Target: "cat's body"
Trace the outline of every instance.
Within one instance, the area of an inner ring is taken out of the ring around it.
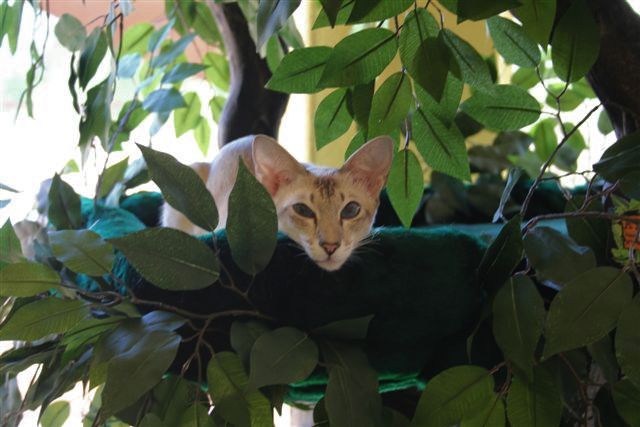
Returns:
[[[349,158],[341,168],[337,169],[299,163],[271,138],[261,135],[242,138],[225,146],[211,164],[197,163],[191,166],[203,180],[214,198],[220,217],[218,228],[225,228],[229,195],[233,187],[240,159],[271,195],[277,210],[278,228],[301,246],[313,261],[325,270],[335,270],[341,267],[361,241],[369,235],[379,202],[379,194],[386,181],[393,155],[393,143],[389,137],[379,137],[371,140]],[[179,212],[165,203],[162,215],[162,225],[179,229],[191,234],[202,234],[206,232],[193,224]]]

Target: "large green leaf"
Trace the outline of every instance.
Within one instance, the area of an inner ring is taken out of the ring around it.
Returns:
[[[347,22],[348,24],[370,22],[376,22],[399,15],[413,4],[413,0],[396,0],[392,1],[378,0],[356,0]]]
[[[230,329],[230,343],[233,349],[238,354],[248,372],[250,365],[250,358],[251,350],[256,340],[262,335],[271,330],[268,326],[261,322],[252,320],[246,321],[242,321],[238,320],[233,322]]]
[[[194,92],[190,92],[183,95],[186,106],[178,109],[174,113],[174,117],[175,133],[176,137],[179,137],[190,130],[194,129],[198,123],[200,116],[201,103],[198,95]]]
[[[17,262],[23,259],[21,244],[10,221],[8,219],[0,229],[0,268],[5,263],[12,263]]]
[[[249,381],[239,358],[234,352],[219,352],[212,357],[207,368],[207,376],[210,392],[216,408],[216,413],[228,422],[241,427],[247,426],[258,427],[273,425],[271,404],[260,391],[248,387]]]
[[[217,24],[212,14],[212,11],[208,4],[201,2],[193,2],[191,5],[193,9],[193,21],[191,25],[196,34],[201,38],[209,45],[213,45],[219,43],[221,40],[221,36],[218,30]]]
[[[81,48],[86,37],[86,31],[84,25],[75,17],[69,14],[63,14],[56,25],[54,31],[57,38],[61,45],[73,52],[78,50]]]
[[[122,54],[134,53],[145,54],[147,51],[147,47],[149,39],[154,31],[153,25],[146,23],[141,23],[134,25],[127,29],[124,34],[122,48]]]
[[[328,16],[324,9],[320,11],[313,25],[312,29],[316,29],[329,26],[333,27],[336,25],[342,25],[346,23],[355,5],[355,0],[339,0],[340,4],[334,20]],[[326,0],[321,0],[322,3]]]
[[[413,420],[411,425],[415,427],[433,425],[452,425],[460,422],[463,418],[475,415],[483,409],[493,398],[494,381],[491,375],[486,369],[476,366],[457,366],[446,370],[433,377],[428,383],[419,400]]]
[[[624,136],[605,151],[598,162],[593,165],[594,171],[606,179],[613,182],[617,180],[622,179],[631,174],[640,172],[640,131],[635,132]]]
[[[230,74],[229,65],[227,59],[224,55],[212,52],[207,52],[203,59],[203,65],[206,65],[205,76],[207,80],[211,82],[219,88],[225,91],[229,90],[230,80]]]
[[[338,14],[341,6],[342,0],[320,0],[322,7],[322,11],[325,13],[331,27],[335,26]]]
[[[616,409],[620,415],[629,426],[635,427],[640,425],[640,411],[637,410],[640,408],[640,388],[636,387],[629,379],[623,379],[614,385],[612,394]]]
[[[606,265],[609,257],[609,250],[608,243],[611,227],[609,221],[603,218],[575,217],[568,217],[565,220],[569,236],[579,245],[588,247],[592,249],[596,257],[598,265]],[[584,197],[574,197],[568,201],[565,210],[568,212],[573,212],[581,208],[584,201]],[[587,204],[586,211],[593,211],[602,212],[604,209],[601,201],[596,199]]]
[[[505,405],[501,397],[497,396],[482,409],[482,410],[477,413],[464,418],[460,424],[460,427],[504,427],[506,424]]]
[[[239,160],[237,174],[235,183],[229,197],[226,230],[232,256],[237,265],[248,274],[254,275],[266,267],[270,261],[276,246],[277,221],[276,210],[272,198],[266,190],[247,169],[243,162]]]
[[[207,65],[203,64],[180,62],[173,67],[166,73],[162,77],[161,84],[170,83],[177,83],[202,71],[205,71],[205,75],[207,73],[208,69]],[[185,100],[187,103],[189,102]]]
[[[128,406],[159,382],[175,358],[181,338],[173,332],[161,330],[154,330],[139,334],[131,346],[116,354],[109,362],[107,369],[106,383],[102,395],[102,405],[101,410],[104,415],[108,416]]]
[[[461,22],[465,20],[480,20],[488,18],[510,9],[516,8],[522,4],[521,0],[485,0],[480,2],[476,0],[457,0],[457,8],[458,22]]]
[[[536,227],[525,236],[524,241],[525,252],[532,266],[545,277],[560,283],[565,283],[572,280],[583,272],[596,266],[596,259],[590,248],[578,245],[568,237],[556,230],[549,227]]]
[[[317,86],[319,82],[327,60],[331,54],[332,49],[325,46],[317,46],[298,49],[294,50],[285,56],[271,78],[265,86],[269,89],[289,93],[313,93],[319,90]]]
[[[512,426],[533,427],[559,426],[562,413],[562,403],[561,396],[551,373],[542,365],[535,368],[532,380],[524,380],[518,376],[514,377],[507,396],[507,413],[509,422]]]
[[[407,72],[423,86],[428,87],[429,85],[423,82],[431,72],[431,65],[426,55],[428,52],[426,43],[428,39],[437,39],[439,32],[439,27],[436,21],[431,14],[424,9],[420,8],[410,12],[406,17],[399,38],[399,51],[402,62],[407,69]],[[429,74],[424,71],[429,69]],[[444,68],[448,69],[447,63]]]
[[[625,375],[640,389],[640,330],[638,326],[640,323],[640,297],[636,296],[631,304],[628,304],[621,314],[618,321],[615,339],[615,345],[617,360]]]
[[[61,281],[57,273],[45,265],[33,263],[23,262],[22,263],[10,264],[4,267],[0,271],[0,296],[13,296],[22,297],[31,296],[54,289],[59,288]]]
[[[420,84],[438,103],[442,98],[449,73],[455,76],[460,76],[460,70],[444,38],[443,33],[440,33],[438,37],[429,37],[419,46],[418,51],[411,64],[405,64],[407,70],[418,84]]]
[[[491,88],[493,81],[487,65],[482,57],[472,46],[449,29],[445,29],[441,31],[444,38],[458,64],[462,80],[466,83],[475,88],[487,90]]]
[[[260,1],[258,8],[256,19],[257,25],[257,48],[259,49],[278,31],[285,26],[286,22],[300,4],[302,0],[289,0],[285,1]]]
[[[455,77],[453,73],[449,72],[445,84],[441,100],[437,101],[425,90],[419,85],[414,85],[415,92],[419,105],[425,113],[433,114],[449,128],[454,122],[459,122],[456,119],[459,106],[463,91],[463,83],[459,78]]]
[[[283,327],[263,334],[256,340],[251,350],[250,359],[250,374],[249,383],[251,387],[258,388],[269,385],[294,383],[306,379],[315,368],[318,362],[318,348],[307,334],[297,329],[289,327]]]
[[[314,120],[314,127],[316,139],[316,147],[319,149],[341,136],[348,130],[352,122],[352,118],[349,112],[347,104],[347,98],[348,94],[346,89],[338,89],[323,99],[316,109]]]
[[[554,30],[552,44],[552,60],[555,73],[565,82],[574,82],[585,76],[598,57],[600,48],[600,31],[586,0],[574,0],[559,21]]]
[[[385,135],[398,128],[407,115],[412,102],[412,96],[411,85],[408,78],[404,73],[398,72],[388,77],[376,92],[373,97],[369,116],[367,137],[370,138],[381,135]]]
[[[516,14],[519,20],[522,22],[524,31],[534,40],[546,48],[549,41],[551,31],[555,19],[556,11],[556,0],[519,0],[523,5],[516,9]]]
[[[479,285],[491,293],[496,292],[506,281],[522,259],[523,253],[523,246],[521,234],[521,217],[517,215],[504,225],[498,235],[493,241],[485,253],[478,268]]]
[[[326,410],[331,425],[342,426],[370,426],[378,424],[381,416],[381,403],[378,391],[378,384],[377,373],[369,364],[366,355],[363,350],[351,344],[324,340],[320,342],[323,358],[329,370],[329,377],[324,397]]]
[[[214,283],[219,278],[219,262],[215,254],[204,242],[181,231],[168,228],[155,228],[144,230],[115,239],[108,240],[118,249],[123,252],[127,259],[144,278],[160,288],[171,290],[190,290],[201,289]]]
[[[550,307],[545,327],[546,342],[543,356],[547,358],[559,352],[593,343],[611,331],[615,326],[622,310],[632,299],[633,285],[627,273],[611,267],[597,267],[579,275],[565,285],[553,300]],[[559,261],[567,263],[566,259]]]
[[[535,68],[540,62],[541,58],[540,50],[536,42],[530,39],[528,35],[524,32],[523,28],[512,21],[498,16],[495,16],[488,20],[488,25],[495,47],[507,62],[523,67]]]
[[[94,232],[89,230],[64,230],[64,231],[49,232],[49,241],[53,255],[68,268],[75,272],[85,274],[92,276],[101,276],[110,273],[114,259],[113,247]]]
[[[195,34],[189,34],[176,41],[171,43],[163,48],[158,55],[152,58],[150,66],[156,68],[162,67],[171,63],[176,60],[179,56],[183,54],[188,45],[192,42],[195,37]]]
[[[533,133],[535,148],[535,152],[542,161],[546,161],[552,154],[558,144],[557,137],[555,133],[555,128],[557,124],[556,120],[552,118],[541,120],[533,129]]]
[[[431,115],[420,107],[413,115],[412,125],[413,133],[413,138],[420,153],[428,165],[432,167],[433,169],[463,180],[470,180],[470,172],[466,149],[463,137],[455,126],[449,128],[435,116]]]
[[[80,199],[70,185],[61,180],[60,176],[56,174],[52,181],[48,196],[48,217],[50,222],[58,229],[80,228],[82,221],[80,206]]]
[[[539,118],[541,111],[538,102],[525,90],[519,87],[510,85],[496,85],[491,92],[477,92],[460,106],[462,110],[474,119],[482,124],[489,129],[501,131],[508,130],[517,130],[535,122]]]
[[[100,187],[99,197],[103,198],[107,196],[118,182],[122,180],[127,169],[128,165],[128,158],[126,158],[121,161],[112,165],[105,170],[102,176],[102,181]]]
[[[109,129],[111,125],[111,114],[110,107],[113,97],[112,83],[115,75],[111,74],[106,79],[91,88],[87,93],[87,98],[84,107],[85,108],[84,115],[80,123],[80,138],[79,145],[86,147],[93,136],[99,137],[105,150],[108,150],[109,142]]]
[[[493,330],[495,339],[505,356],[526,373],[529,378],[533,376],[534,352],[542,332],[546,313],[542,299],[531,279],[524,275],[509,279],[496,295],[493,304]]]
[[[370,117],[374,93],[375,81],[373,81],[368,83],[357,85],[351,88],[348,93],[348,106],[357,125],[364,138],[368,131]]]
[[[142,105],[144,109],[150,112],[161,113],[167,113],[175,109],[185,107],[186,103],[181,94],[174,88],[167,89],[158,89],[150,93],[144,100]]]
[[[213,231],[218,223],[218,214],[213,197],[198,174],[191,168],[182,164],[168,154],[156,151],[144,146],[138,145],[148,166],[151,177],[155,183],[159,186],[165,200],[170,205],[182,213],[194,224],[207,231]]]
[[[201,404],[195,404],[186,409],[180,418],[179,422],[180,427],[216,427],[213,419],[209,416],[207,408]]]
[[[84,89],[95,74],[107,51],[107,38],[106,33],[101,30],[101,28],[95,28],[86,40],[79,60],[78,71],[79,84]]]
[[[202,154],[206,156],[209,148],[211,136],[211,130],[207,120],[203,117],[201,115],[198,119],[196,126],[194,130],[194,136],[197,144]]]
[[[53,403],[47,406],[46,410],[41,414],[40,419],[40,424],[44,427],[63,427],[67,420],[69,416],[70,412],[70,406],[69,402],[64,400],[60,400]]]
[[[386,187],[390,202],[402,223],[406,228],[410,227],[414,216],[419,206],[422,199],[424,187],[424,181],[422,168],[416,156],[410,150],[406,149],[395,155],[389,174]]]
[[[89,314],[89,307],[79,300],[66,300],[50,297],[21,306],[0,328],[0,341],[7,340],[33,341],[54,333],[64,333]]]
[[[369,82],[381,73],[391,61],[397,52],[397,44],[395,34],[388,30],[381,28],[369,28],[345,37],[333,49],[327,61],[318,85],[324,87],[350,86]]]

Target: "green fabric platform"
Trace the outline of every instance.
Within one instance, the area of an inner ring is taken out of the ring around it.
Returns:
[[[320,269],[284,236],[280,236],[277,248],[269,266],[252,281],[250,299],[258,310],[276,319],[272,327],[291,326],[307,331],[333,321],[370,315],[374,316],[363,346],[373,367],[379,372],[381,391],[387,391],[422,385],[426,379],[451,366],[472,363],[490,367],[501,359],[489,330],[478,333],[469,361],[466,349],[466,337],[476,324],[485,295],[477,286],[476,271],[488,241],[498,232],[500,225],[480,224],[460,226],[434,226],[408,229],[376,227],[372,241],[339,271],[330,273]],[[115,274],[126,281],[140,298],[165,302],[193,312],[210,313],[232,309],[248,309],[247,304],[235,294],[216,284],[202,290],[177,292],[161,290],[147,282],[119,254],[114,269]],[[99,207],[95,210],[89,201],[83,201],[83,213],[87,224],[105,238],[121,236],[156,224],[162,199],[157,193],[141,193],[123,200],[119,209]],[[321,397],[326,381],[326,373],[319,370],[304,382],[292,385],[288,399],[296,401],[315,401]],[[224,231],[215,234],[220,257],[238,287],[246,289],[252,279],[238,269],[231,258]],[[207,338],[217,352],[230,349],[229,328],[234,319],[226,318],[215,324]],[[192,343],[185,343],[173,365],[177,372],[193,350]],[[202,239],[211,246],[211,235]],[[202,353],[205,363],[210,355],[206,351]]]

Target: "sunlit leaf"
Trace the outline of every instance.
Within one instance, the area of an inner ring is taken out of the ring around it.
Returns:
[[[346,133],[352,122],[352,118],[349,112],[347,104],[347,93],[346,89],[339,89],[326,96],[317,107],[314,119],[314,126],[316,141],[316,147],[319,149]]]
[[[61,281],[57,273],[45,265],[41,264],[22,262],[24,263],[9,264],[0,270],[0,282],[3,284],[0,287],[0,296],[13,296],[22,297],[31,296],[54,289],[59,288]]]
[[[26,304],[19,308],[0,328],[0,341],[7,340],[33,341],[54,333],[64,333],[89,314],[89,308],[84,302],[77,300],[66,300],[50,297]]]
[[[470,98],[462,104],[460,108],[466,113],[489,129],[496,130],[516,130],[535,122],[539,117],[541,113],[540,107],[537,101],[525,90],[517,86],[505,85],[498,85],[493,88],[492,92],[477,92]]]
[[[324,69],[327,60],[332,52],[331,48],[323,46],[316,46],[294,50],[285,56],[271,78],[267,83],[266,87],[270,89],[287,93],[313,93],[319,90],[317,86]]]
[[[61,45],[73,52],[78,50],[81,48],[86,37],[86,31],[84,26],[78,19],[71,15],[65,13],[60,18],[55,27],[54,31]]]
[[[495,16],[487,21],[488,25],[495,47],[505,60],[509,63],[515,64],[521,67],[535,68],[540,62],[541,58],[540,50],[536,42],[530,39],[528,35],[524,32],[523,28],[512,21],[498,16]]]

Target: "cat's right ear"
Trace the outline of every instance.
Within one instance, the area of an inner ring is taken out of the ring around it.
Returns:
[[[279,189],[293,181],[297,175],[305,173],[305,168],[272,138],[264,135],[256,135],[252,145],[252,153],[255,175],[258,180],[267,190],[273,197]]]

